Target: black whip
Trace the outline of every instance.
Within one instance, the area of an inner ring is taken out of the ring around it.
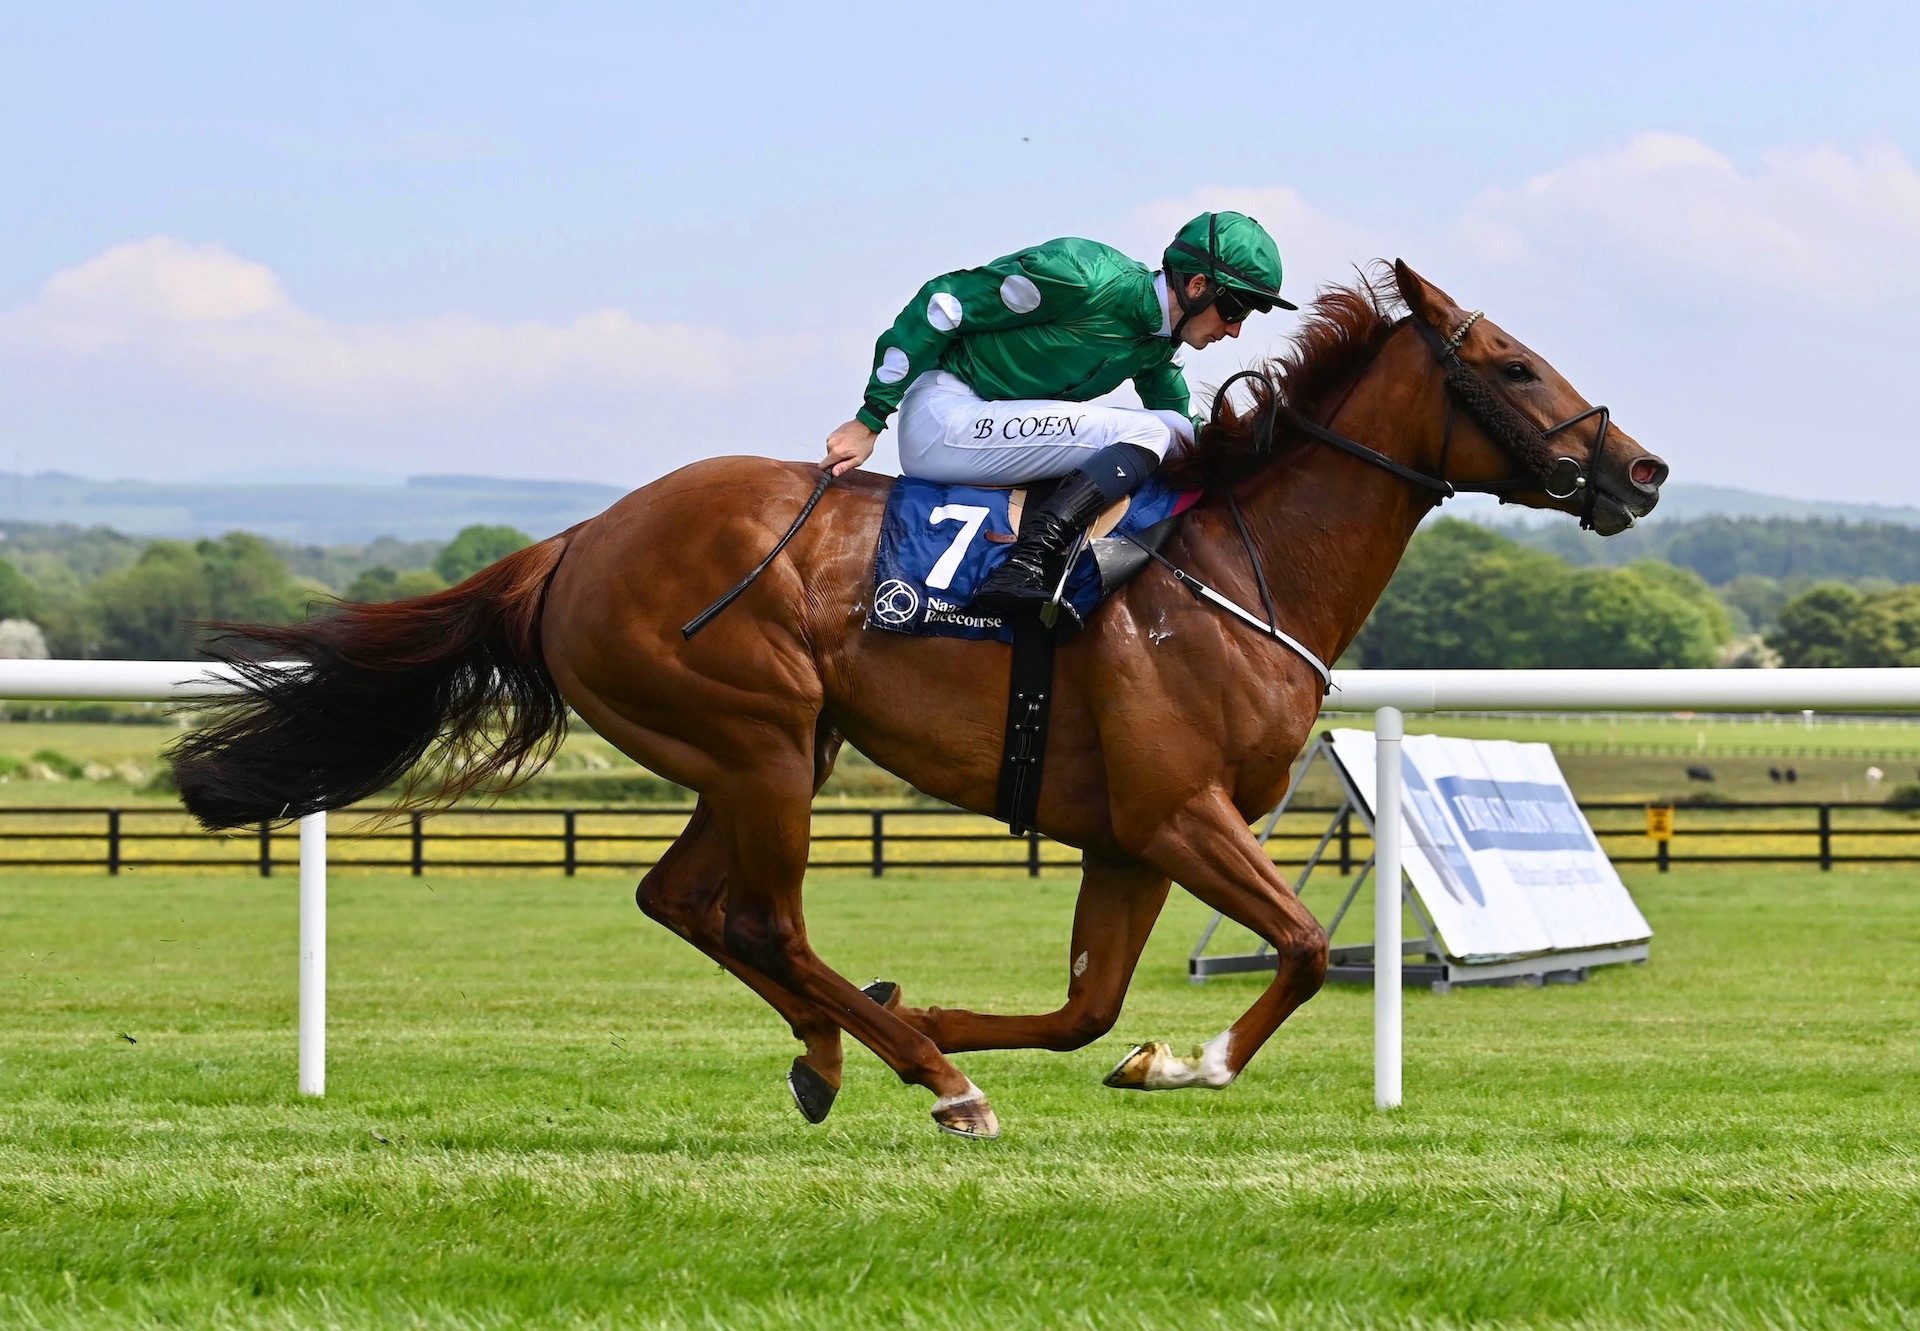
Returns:
[[[787,531],[761,561],[736,585],[684,626],[681,631],[684,639],[690,640],[746,591],[770,565],[810,517],[823,494],[833,479],[832,471],[822,470],[810,497]]]

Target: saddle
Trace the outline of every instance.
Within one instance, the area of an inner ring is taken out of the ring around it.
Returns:
[[[1177,526],[1180,515],[1197,500],[1199,492],[1173,489],[1154,479],[1098,517],[1072,556],[1054,621],[1031,615],[1007,617],[970,608],[973,593],[1004,560],[1028,513],[1037,511],[1057,481],[1017,489],[948,485],[904,478],[894,485],[881,526],[867,627],[897,633],[999,640],[1014,647],[996,814],[1016,836],[1032,829],[1043,775],[1055,653],[1058,643],[1082,627],[1102,599],[1135,575]]]

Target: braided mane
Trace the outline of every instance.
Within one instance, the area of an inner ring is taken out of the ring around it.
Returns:
[[[1315,419],[1373,358],[1403,309],[1391,266],[1378,260],[1351,285],[1322,287],[1307,308],[1287,350],[1263,363],[1263,376],[1244,381],[1251,391],[1243,410],[1230,401],[1216,401],[1212,421],[1201,429],[1194,449],[1168,462],[1164,475],[1175,485],[1215,488],[1233,484],[1265,466],[1273,458],[1258,451],[1256,424],[1276,397],[1300,413]],[[1282,449],[1298,442],[1282,433],[1277,441]]]

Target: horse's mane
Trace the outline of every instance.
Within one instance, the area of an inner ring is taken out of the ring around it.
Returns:
[[[1322,287],[1310,303],[1288,349],[1262,363],[1260,376],[1240,382],[1251,390],[1243,410],[1229,400],[1216,400],[1211,421],[1201,429],[1193,449],[1167,463],[1166,480],[1180,486],[1212,488],[1233,484],[1267,464],[1273,456],[1259,452],[1257,424],[1276,398],[1304,416],[1315,418],[1371,360],[1404,309],[1390,265],[1378,261],[1349,285]],[[1276,450],[1284,452],[1299,440],[1282,430],[1274,436]]]

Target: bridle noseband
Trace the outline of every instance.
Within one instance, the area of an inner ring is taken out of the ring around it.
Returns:
[[[1465,365],[1458,356],[1460,347],[1484,311],[1473,311],[1446,337],[1416,314],[1408,313],[1394,327],[1411,322],[1444,372],[1448,406],[1437,475],[1430,475],[1310,419],[1281,401],[1278,387],[1264,369],[1242,371],[1228,378],[1216,393],[1211,418],[1216,422],[1228,390],[1241,379],[1259,379],[1268,385],[1270,406],[1255,423],[1255,453],[1270,455],[1283,413],[1287,427],[1437,494],[1439,504],[1459,493],[1489,493],[1505,504],[1513,494],[1538,489],[1552,499],[1567,500],[1586,492],[1580,515],[1582,529],[1592,528],[1595,507],[1602,488],[1594,478],[1610,431],[1610,408],[1597,405],[1544,428],[1532,424],[1482,376]],[[1446,477],[1456,415],[1463,411],[1518,464],[1522,474],[1487,482],[1455,484]],[[1596,415],[1600,423],[1584,458],[1556,452],[1549,439]]]

